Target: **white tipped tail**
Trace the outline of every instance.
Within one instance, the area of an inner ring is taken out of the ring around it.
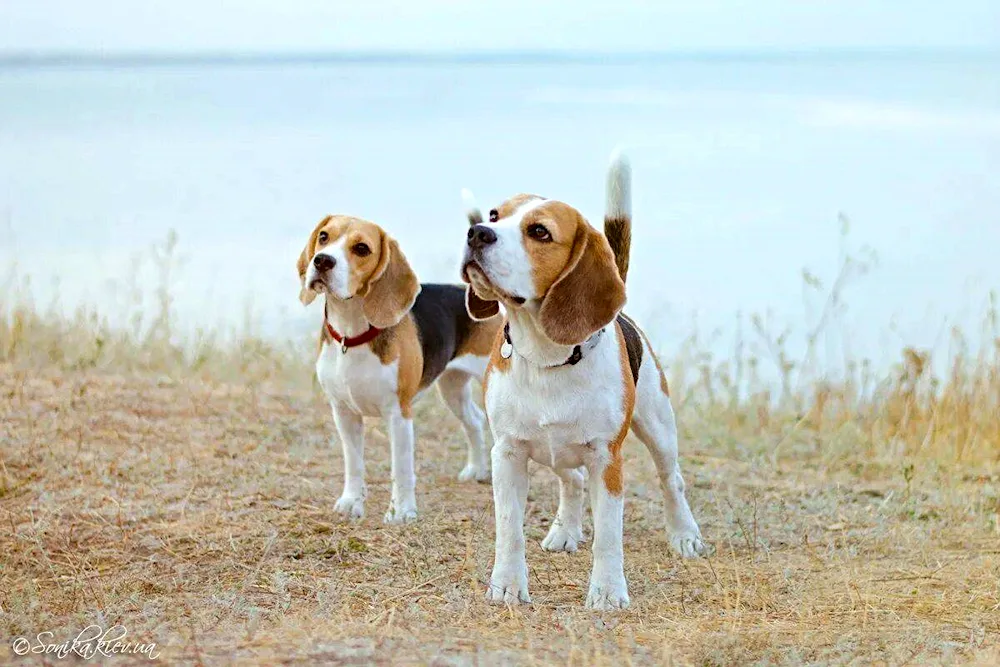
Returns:
[[[604,224],[605,235],[612,249],[621,279],[625,281],[628,269],[630,252],[632,207],[631,194],[631,169],[628,159],[620,149],[616,149],[612,154],[606,182],[606,202]]]
[[[466,213],[470,226],[483,223],[483,219],[481,211],[473,194],[469,189],[463,187],[461,194]]]
[[[632,214],[631,197],[631,169],[628,159],[620,149],[616,149],[612,154],[607,174],[605,219],[624,218],[630,219]]]

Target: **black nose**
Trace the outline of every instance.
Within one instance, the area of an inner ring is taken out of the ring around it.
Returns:
[[[336,262],[332,256],[325,254],[319,254],[314,257],[313,264],[318,271],[328,271],[334,268]]]
[[[473,248],[480,248],[497,242],[497,235],[493,229],[483,224],[478,224],[473,226],[469,229],[467,237],[469,246]]]

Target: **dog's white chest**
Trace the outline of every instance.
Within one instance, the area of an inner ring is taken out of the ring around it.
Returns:
[[[579,466],[590,450],[590,444],[611,438],[619,429],[623,419],[622,382],[617,358],[608,359],[603,350],[595,350],[595,357],[588,364],[538,372],[513,367],[506,373],[495,371],[490,375],[485,403],[492,430],[496,438],[504,437],[529,443],[532,459],[557,468]]]
[[[367,345],[351,348],[345,354],[338,345],[325,345],[318,358],[316,367],[319,383],[330,400],[348,405],[356,412],[369,416],[380,416],[395,404],[397,385],[397,363],[383,364]]]

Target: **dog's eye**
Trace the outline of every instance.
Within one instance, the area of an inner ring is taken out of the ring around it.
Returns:
[[[360,242],[352,246],[352,252],[360,257],[364,257],[370,255],[371,251],[368,245],[364,243]]]
[[[552,241],[551,233],[541,224],[533,224],[528,227],[526,231],[529,237],[535,240],[545,242]]]
[[[491,209],[489,212],[489,221],[492,222],[497,222],[498,220],[498,213],[497,209]]]
[[[319,233],[318,238],[318,242],[321,244],[325,244],[329,240],[329,236],[327,232],[323,231]]]

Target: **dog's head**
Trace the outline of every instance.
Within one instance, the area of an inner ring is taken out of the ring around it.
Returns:
[[[616,267],[611,249],[603,234],[591,226],[576,209],[564,203],[521,193],[489,212],[488,221],[470,225],[461,275],[468,284],[467,307],[472,318],[484,319],[497,313],[501,302],[507,309],[523,309],[536,318],[546,336],[557,344],[576,345],[612,321],[625,303],[625,287]]]
[[[395,240],[375,223],[347,216],[326,216],[320,221],[310,235],[298,260],[297,268],[302,284],[300,298],[303,304],[310,304],[320,292],[338,300],[345,300],[357,297],[363,298],[363,310],[370,323],[376,327],[383,328],[396,324],[411,308],[420,290],[419,282]]]

